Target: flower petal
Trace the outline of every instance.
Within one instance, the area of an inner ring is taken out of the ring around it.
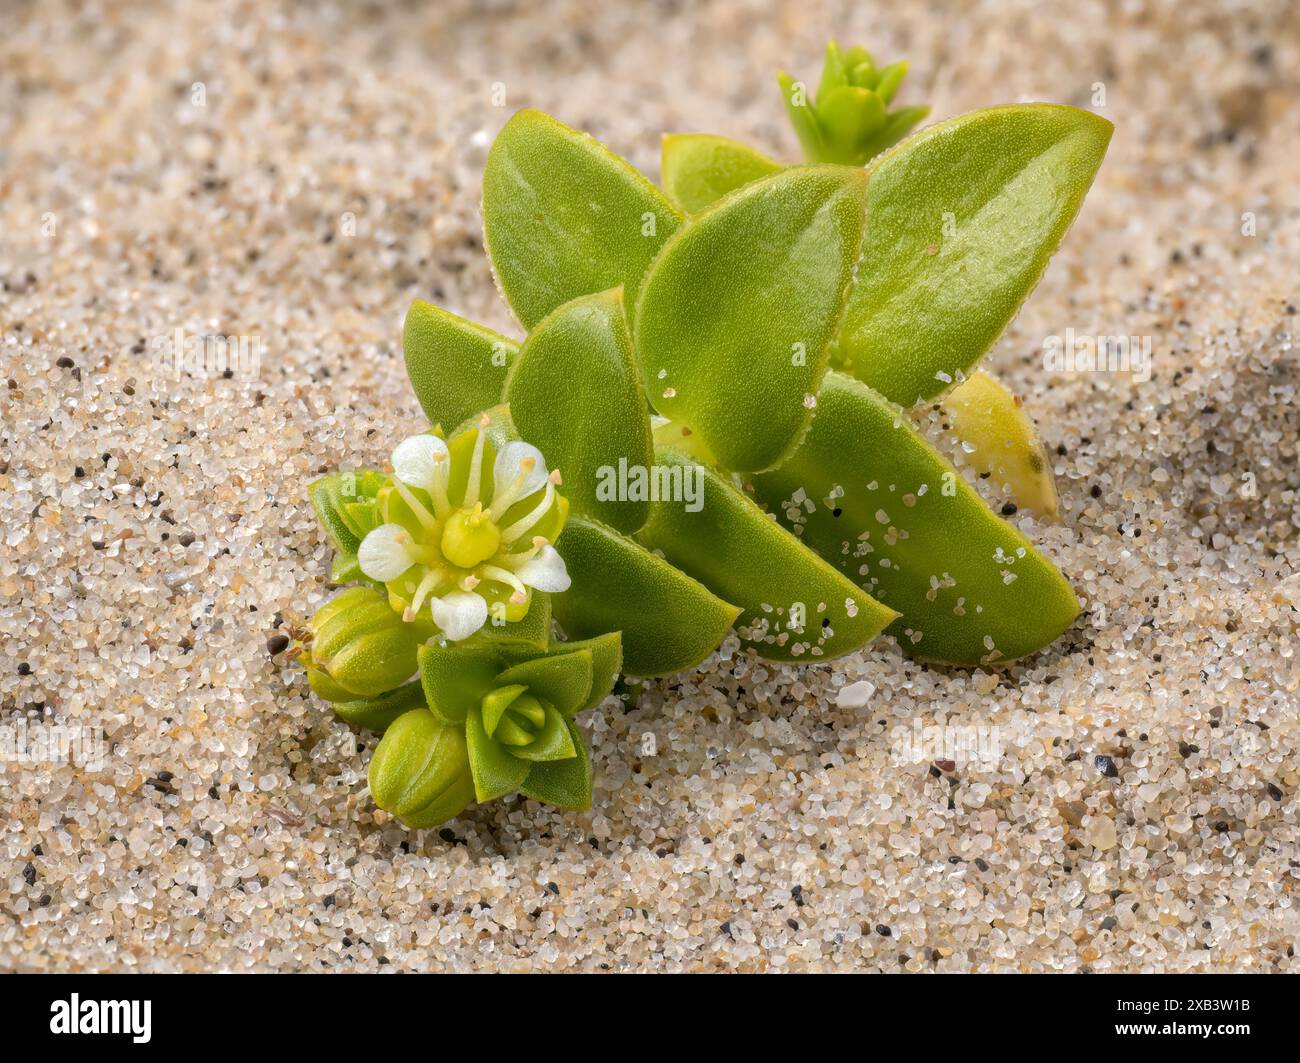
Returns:
[[[521,463],[526,459],[532,458],[533,466],[525,476],[522,488],[513,495],[515,499],[524,498],[545,486],[548,474],[544,456],[536,447],[528,443],[518,440],[507,442],[497,454],[494,465],[494,490],[497,495],[510,488],[521,472]]]
[[[401,524],[382,524],[368,533],[359,546],[357,557],[360,568],[367,577],[382,582],[387,582],[396,579],[415,563],[405,545],[410,542],[410,534]]]
[[[488,617],[488,608],[485,599],[479,594],[455,590],[441,598],[430,598],[430,608],[433,619],[449,641],[460,641],[474,634],[484,626]]]
[[[571,582],[563,558],[550,544],[542,547],[540,553],[517,569],[515,575],[525,585],[547,593],[560,593],[569,589]]]
[[[409,437],[401,442],[393,452],[392,461],[395,476],[406,484],[430,491],[437,480],[445,482],[450,466],[448,447],[442,439],[427,433]]]

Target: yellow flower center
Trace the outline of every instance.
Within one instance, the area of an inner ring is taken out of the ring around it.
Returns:
[[[449,562],[459,568],[471,569],[493,557],[501,545],[501,533],[497,526],[483,510],[482,504],[478,503],[470,510],[461,509],[452,514],[447,520],[441,537],[441,552]]]

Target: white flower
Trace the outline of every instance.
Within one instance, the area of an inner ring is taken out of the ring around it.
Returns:
[[[407,548],[412,540],[409,532],[399,524],[388,523],[378,526],[369,532],[360,544],[357,557],[362,572],[369,578],[385,583],[398,578],[417,561]]]
[[[460,641],[476,633],[488,620],[488,608],[485,599],[477,593],[456,591],[439,598],[430,598],[430,610],[434,621],[449,641]]]
[[[563,559],[553,546],[547,545],[540,548],[539,554],[516,569],[515,574],[522,583],[537,590],[550,593],[560,593],[569,589],[571,582]]]
[[[448,447],[442,439],[428,433],[409,437],[401,442],[393,452],[392,461],[395,476],[406,484],[432,492],[436,483],[445,486],[449,474],[450,464]]]
[[[469,454],[458,447],[464,485],[464,494],[453,503],[448,495],[452,469],[451,450],[443,439],[427,433],[405,438],[392,453],[392,489],[403,505],[392,509],[393,497],[383,500],[385,522],[367,534],[358,548],[358,563],[366,577],[387,584],[405,620],[414,622],[424,609],[449,641],[461,641],[481,629],[489,619],[490,603],[505,597],[508,607],[527,607],[531,591],[550,593],[566,591],[571,583],[563,560],[544,536],[534,535],[528,548],[521,542],[554,508],[561,479],[558,470],[548,471],[543,455],[535,446],[519,440],[503,442],[498,451],[488,440],[489,417],[483,416]],[[527,511],[505,526],[504,516],[517,502],[534,498]],[[485,496],[489,467],[493,481],[490,504]]]

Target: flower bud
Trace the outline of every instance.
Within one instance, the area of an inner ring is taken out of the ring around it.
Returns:
[[[410,828],[423,828],[435,826],[459,814],[475,797],[463,729],[441,722],[427,708],[417,708],[402,715],[388,727],[373,756],[369,770],[369,782],[372,795],[377,805],[396,816]]]
[[[312,642],[304,658],[311,687],[320,696],[331,701],[347,701],[379,695],[398,687],[415,673],[417,666],[416,652],[420,644],[434,632],[429,624],[406,623],[391,609],[386,594],[372,587],[353,587],[342,592],[319,609],[310,623]]]

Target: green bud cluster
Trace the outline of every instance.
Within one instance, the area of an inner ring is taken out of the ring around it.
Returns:
[[[577,643],[554,643],[542,648],[511,640],[484,638],[460,646],[430,645],[419,650],[419,665],[424,704],[400,715],[385,732],[370,765],[370,788],[376,804],[412,827],[430,827],[460,813],[471,801],[486,802],[515,792],[561,807],[579,809],[590,806],[591,770],[583,739],[572,719],[578,711],[596,706],[612,688],[621,666],[620,638],[617,633]]]
[[[843,53],[833,40],[827,46],[822,73],[815,98],[809,96],[805,84],[780,71],[778,79],[790,119],[802,145],[806,160],[811,163],[835,163],[860,166],[903,139],[930,111],[925,105],[888,109],[908,69],[907,62],[896,62],[879,69],[867,49],[855,46]]]

